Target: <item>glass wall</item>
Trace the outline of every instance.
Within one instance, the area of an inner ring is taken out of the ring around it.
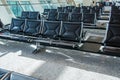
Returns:
[[[34,9],[31,4],[30,1],[20,1],[21,6],[23,7],[24,11],[34,11]]]
[[[18,17],[21,16],[21,12],[24,11],[34,11],[34,9],[31,4],[30,1],[9,1],[11,0],[7,1],[8,5],[9,5],[11,10],[14,14],[17,18]]]
[[[22,10],[23,12],[23,9],[20,4],[19,1],[7,1],[7,2],[10,7],[10,8],[14,14],[14,15],[18,17],[19,15],[20,17]]]

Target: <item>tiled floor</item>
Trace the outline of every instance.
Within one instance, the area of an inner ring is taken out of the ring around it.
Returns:
[[[109,56],[92,53],[88,53],[79,51],[65,49],[49,47],[46,47],[46,49],[39,53],[34,55],[32,52],[35,48],[35,46],[30,44],[7,41],[0,40],[0,68],[1,68],[14,71],[17,72],[28,75],[44,80],[120,80],[120,58],[118,57]]]

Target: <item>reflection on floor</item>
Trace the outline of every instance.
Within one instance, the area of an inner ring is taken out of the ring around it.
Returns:
[[[92,53],[89,53],[80,51],[64,49],[60,48],[46,47],[46,49],[39,53],[34,55],[35,54],[31,54],[34,49],[34,45],[29,44],[25,43],[21,43],[6,41],[0,40],[0,68],[1,68],[14,71],[17,72],[28,75],[44,80],[120,80],[120,58],[118,57],[109,56]]]

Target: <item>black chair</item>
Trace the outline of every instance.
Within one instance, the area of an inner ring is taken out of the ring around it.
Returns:
[[[40,18],[40,13],[36,11],[36,13],[34,10],[33,12],[29,12],[28,19],[39,20]]]
[[[20,18],[23,19],[28,19],[29,13],[29,11],[22,11],[21,16]]]
[[[72,9],[72,13],[81,13],[81,7],[74,7],[76,8]]]
[[[57,7],[57,12],[64,12],[63,7]]]
[[[55,13],[53,12],[57,12],[57,9],[50,9],[50,12]]]
[[[61,41],[62,40],[76,42],[80,42],[81,41],[82,29],[82,24],[81,23],[73,22],[63,22],[61,31],[60,36]]]
[[[82,6],[82,12],[85,13],[90,13],[91,12],[90,7],[91,6]]]
[[[112,24],[120,24],[120,14],[118,14],[114,13],[116,14],[111,14],[110,21],[109,23]]]
[[[91,9],[90,13],[96,13],[96,6],[92,6],[94,7],[90,7],[90,11]]]
[[[58,14],[57,20],[60,21],[69,21],[69,17],[68,19],[69,15],[69,13],[61,13],[63,12],[59,13]]]
[[[85,13],[87,14],[83,14],[83,23],[88,24],[95,24],[95,19],[96,21],[95,17],[95,14],[91,13],[93,14]]]
[[[58,36],[60,31],[61,23],[60,21],[44,21],[43,27],[42,30],[42,34],[41,32],[42,36],[42,37],[47,38],[57,39]]]
[[[48,15],[48,16],[47,20],[52,21],[56,21],[57,19],[57,14],[59,13],[55,12],[51,12],[51,10]]]
[[[71,10],[75,8],[75,6],[66,6],[67,9]]]
[[[48,14],[50,10],[51,9],[44,9],[43,15],[48,15]]]
[[[109,24],[108,27],[106,34],[105,41],[104,42],[104,46],[109,46],[116,47],[120,47],[120,25],[118,24]]]
[[[30,11],[32,12],[28,11],[22,11],[20,19],[31,19],[36,20],[40,19],[40,13],[36,11]]]
[[[26,20],[24,31],[23,31],[25,35],[34,36],[34,37],[39,35],[40,34],[41,26],[41,21],[39,20]]]
[[[71,13],[70,16],[70,21],[73,22],[82,22],[82,17],[83,17],[82,13]]]
[[[9,30],[10,32],[19,34],[19,33],[23,32],[23,31],[25,24],[25,20],[23,19],[18,19],[12,18],[11,24]]]
[[[64,6],[64,11],[65,13],[69,13],[72,12],[73,7],[71,6],[66,6],[65,8]]]

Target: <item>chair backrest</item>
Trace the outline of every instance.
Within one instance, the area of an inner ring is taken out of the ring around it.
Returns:
[[[20,18],[23,19],[32,19],[36,20],[40,19],[40,13],[36,11],[30,11],[32,12],[28,11],[23,11]]]
[[[90,6],[82,6],[82,12],[85,13],[90,13],[91,9],[90,11]]]
[[[41,27],[41,21],[39,20],[26,20],[25,27],[23,32],[28,35],[36,35],[40,33]]]
[[[58,15],[57,20],[60,21],[68,21],[69,17],[68,19],[69,16],[69,13],[67,13],[59,12]]]
[[[39,20],[40,18],[40,13],[36,11],[36,13],[34,10],[33,12],[29,12],[29,14],[28,19]]]
[[[104,43],[105,46],[109,46],[116,47],[120,47],[120,25],[116,24],[109,24],[107,29]]]
[[[43,15],[48,15],[48,14],[50,10],[51,9],[44,9]]]
[[[66,6],[66,8],[64,10],[65,13],[73,12],[72,11],[73,8],[74,10],[75,6]]]
[[[90,7],[90,11],[91,9],[90,13],[96,13],[96,6],[92,6],[94,7]]]
[[[63,7],[57,7],[57,12],[64,12]]]
[[[80,42],[81,40],[82,28],[82,26],[83,28],[82,23],[72,22],[63,22],[62,25],[60,36],[61,36],[61,40],[71,41],[76,42]]]
[[[54,12],[53,13],[58,11],[56,10],[58,9],[50,9],[50,12]]]
[[[82,20],[82,13],[71,13],[70,16],[70,21],[73,22],[81,22]]]
[[[22,19],[28,19],[29,13],[29,11],[22,11],[21,18]]]
[[[75,6],[66,6],[67,9],[71,10],[75,8]]]
[[[52,38],[56,38],[56,36],[58,36],[60,31],[61,23],[60,21],[44,21],[43,25],[42,32],[41,34],[45,37]]]
[[[72,9],[72,13],[81,13],[81,7],[74,7],[76,8]]]
[[[22,32],[24,28],[25,24],[25,20],[23,19],[18,19],[12,18],[11,24],[9,30],[11,31],[18,32]]]
[[[90,14],[91,13],[85,13],[87,14],[83,14],[83,23],[86,23],[95,24],[95,14],[94,13]]]
[[[55,12],[51,12],[51,10],[48,15],[48,16],[47,20],[52,21],[56,21],[57,19],[57,14],[59,13]]]
[[[120,24],[120,14],[111,14],[110,21],[109,23],[112,24]]]

